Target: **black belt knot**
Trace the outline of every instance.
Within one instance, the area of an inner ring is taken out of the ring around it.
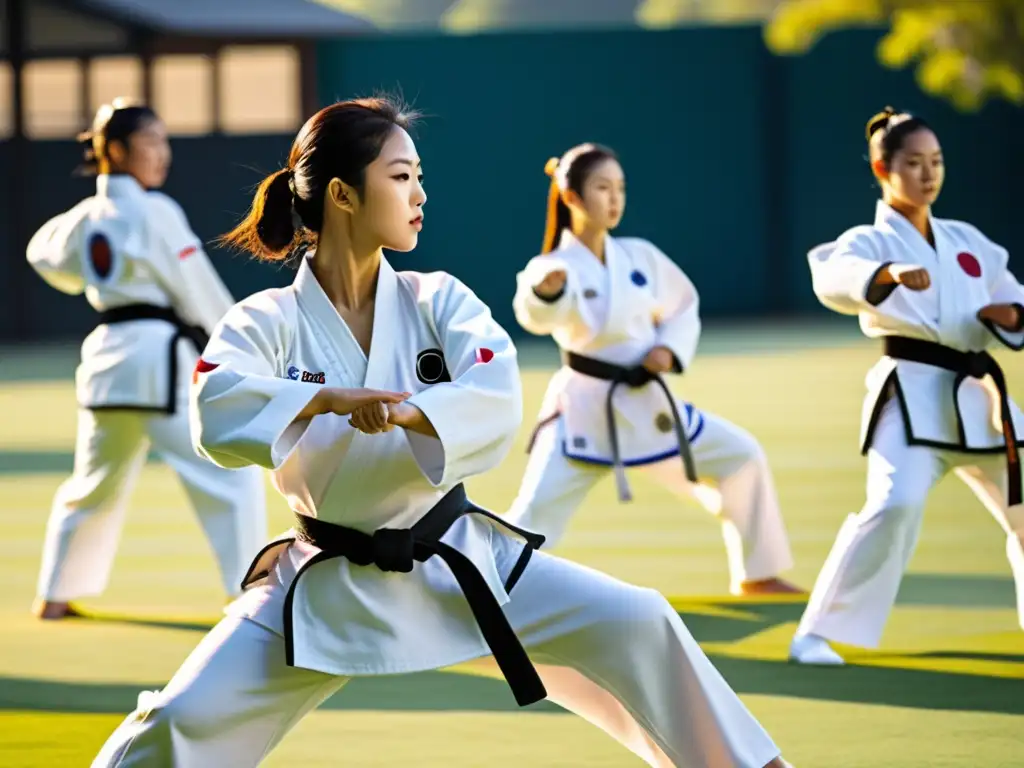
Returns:
[[[286,657],[290,659],[293,651],[290,645],[291,607],[296,585],[308,566],[334,557],[342,557],[359,566],[373,566],[382,571],[410,573],[416,562],[425,562],[435,556],[440,557],[448,566],[464,594],[483,637],[521,707],[542,700],[548,695],[540,678],[481,573],[468,557],[440,539],[460,516],[473,513],[485,516],[525,539],[528,547],[536,549],[543,545],[544,537],[519,528],[497,516],[470,503],[461,484],[451,490],[422,518],[409,529],[378,529],[371,534],[300,514],[295,514],[297,537],[321,549],[296,576],[288,591],[285,601]]]
[[[988,352],[967,352],[965,358],[964,372],[969,376],[976,379],[981,379],[993,372],[995,360]]]
[[[383,528],[373,532],[369,553],[372,557],[372,564],[382,571],[408,573],[412,571],[415,561],[415,540],[411,529],[391,529]]]
[[[629,501],[631,496],[621,455],[613,403],[613,397],[617,387],[624,385],[634,389],[652,383],[657,384],[666,396],[672,418],[685,475],[691,483],[696,483],[698,478],[685,427],[673,397],[663,378],[641,366],[628,368],[571,352],[563,352],[564,363],[575,372],[601,380],[611,382],[606,398],[605,409],[612,459],[620,500]]]
[[[953,384],[954,409],[959,420],[958,389],[967,376],[978,380],[990,375],[995,385],[998,393],[1000,419],[1007,462],[1007,502],[1010,507],[1020,504],[1024,498],[1022,486],[1021,467],[1007,384],[1003,370],[993,356],[988,351],[959,351],[932,341],[896,336],[886,336],[883,341],[885,354],[889,357],[933,366],[956,374]],[[961,437],[966,448],[966,440],[960,423]]]

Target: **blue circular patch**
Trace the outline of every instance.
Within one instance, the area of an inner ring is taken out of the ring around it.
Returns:
[[[634,270],[630,276],[631,279],[634,284],[641,287],[647,284],[647,279],[645,275],[638,270]]]
[[[294,366],[290,366],[287,371],[287,374],[290,380],[298,380],[300,372],[298,368]]]

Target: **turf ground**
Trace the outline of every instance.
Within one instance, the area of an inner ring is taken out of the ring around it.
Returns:
[[[1024,762],[1024,636],[1017,628],[1002,533],[965,488],[948,477],[930,499],[923,535],[879,652],[850,652],[851,666],[838,670],[795,668],[784,663],[787,644],[802,609],[802,603],[727,599],[724,553],[717,524],[709,515],[634,474],[635,503],[618,505],[610,477],[588,500],[558,553],[668,594],[708,653],[798,768],[1020,766]],[[0,608],[0,767],[85,766],[143,689],[159,688],[218,615],[222,603],[212,559],[171,472],[151,462],[135,494],[109,593],[87,604],[100,618],[41,624],[28,615],[52,493],[72,464],[75,408],[71,381],[76,351],[61,347],[34,351],[0,350],[0,533],[6,554]],[[706,334],[698,364],[677,389],[700,406],[743,424],[761,440],[771,459],[797,562],[792,579],[810,587],[844,516],[862,504],[864,462],[855,449],[863,376],[876,354],[873,345],[831,325],[820,327],[735,327]],[[503,683],[472,667],[434,673],[356,681],[294,729],[268,761],[269,766],[555,766],[628,767],[639,762],[596,729],[550,704],[519,711]],[[511,456],[500,469],[469,484],[471,493],[482,505],[503,511],[513,497],[525,463],[526,423]],[[526,408],[532,418],[555,360],[549,347],[523,349]],[[1024,362],[1001,355],[1019,400],[1024,400]],[[287,510],[272,492],[271,530],[288,526]]]

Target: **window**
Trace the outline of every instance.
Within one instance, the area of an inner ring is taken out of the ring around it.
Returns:
[[[13,69],[9,62],[0,60],[0,139],[12,136],[14,132],[13,97]]]
[[[214,127],[212,80],[212,62],[209,57],[198,55],[165,55],[155,59],[153,63],[153,106],[172,134],[191,135],[210,133]]]
[[[220,127],[227,133],[264,133],[287,132],[295,130],[301,122],[301,80],[299,52],[294,46],[229,46],[221,51],[218,62]]]
[[[116,97],[125,97],[131,99],[141,99],[143,94],[143,68],[140,60],[132,57],[104,57],[91,60],[89,72],[89,109],[90,117],[95,114],[101,105],[109,103]]]
[[[25,129],[29,138],[69,138],[83,129],[82,81],[83,74],[79,59],[55,59],[30,61],[26,63],[23,70],[24,84]]]

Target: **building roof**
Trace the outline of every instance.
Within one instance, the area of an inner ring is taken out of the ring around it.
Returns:
[[[96,13],[108,18],[165,33],[194,36],[310,37],[328,37],[375,30],[372,22],[326,3],[313,0],[74,0],[73,5],[83,11]]]

